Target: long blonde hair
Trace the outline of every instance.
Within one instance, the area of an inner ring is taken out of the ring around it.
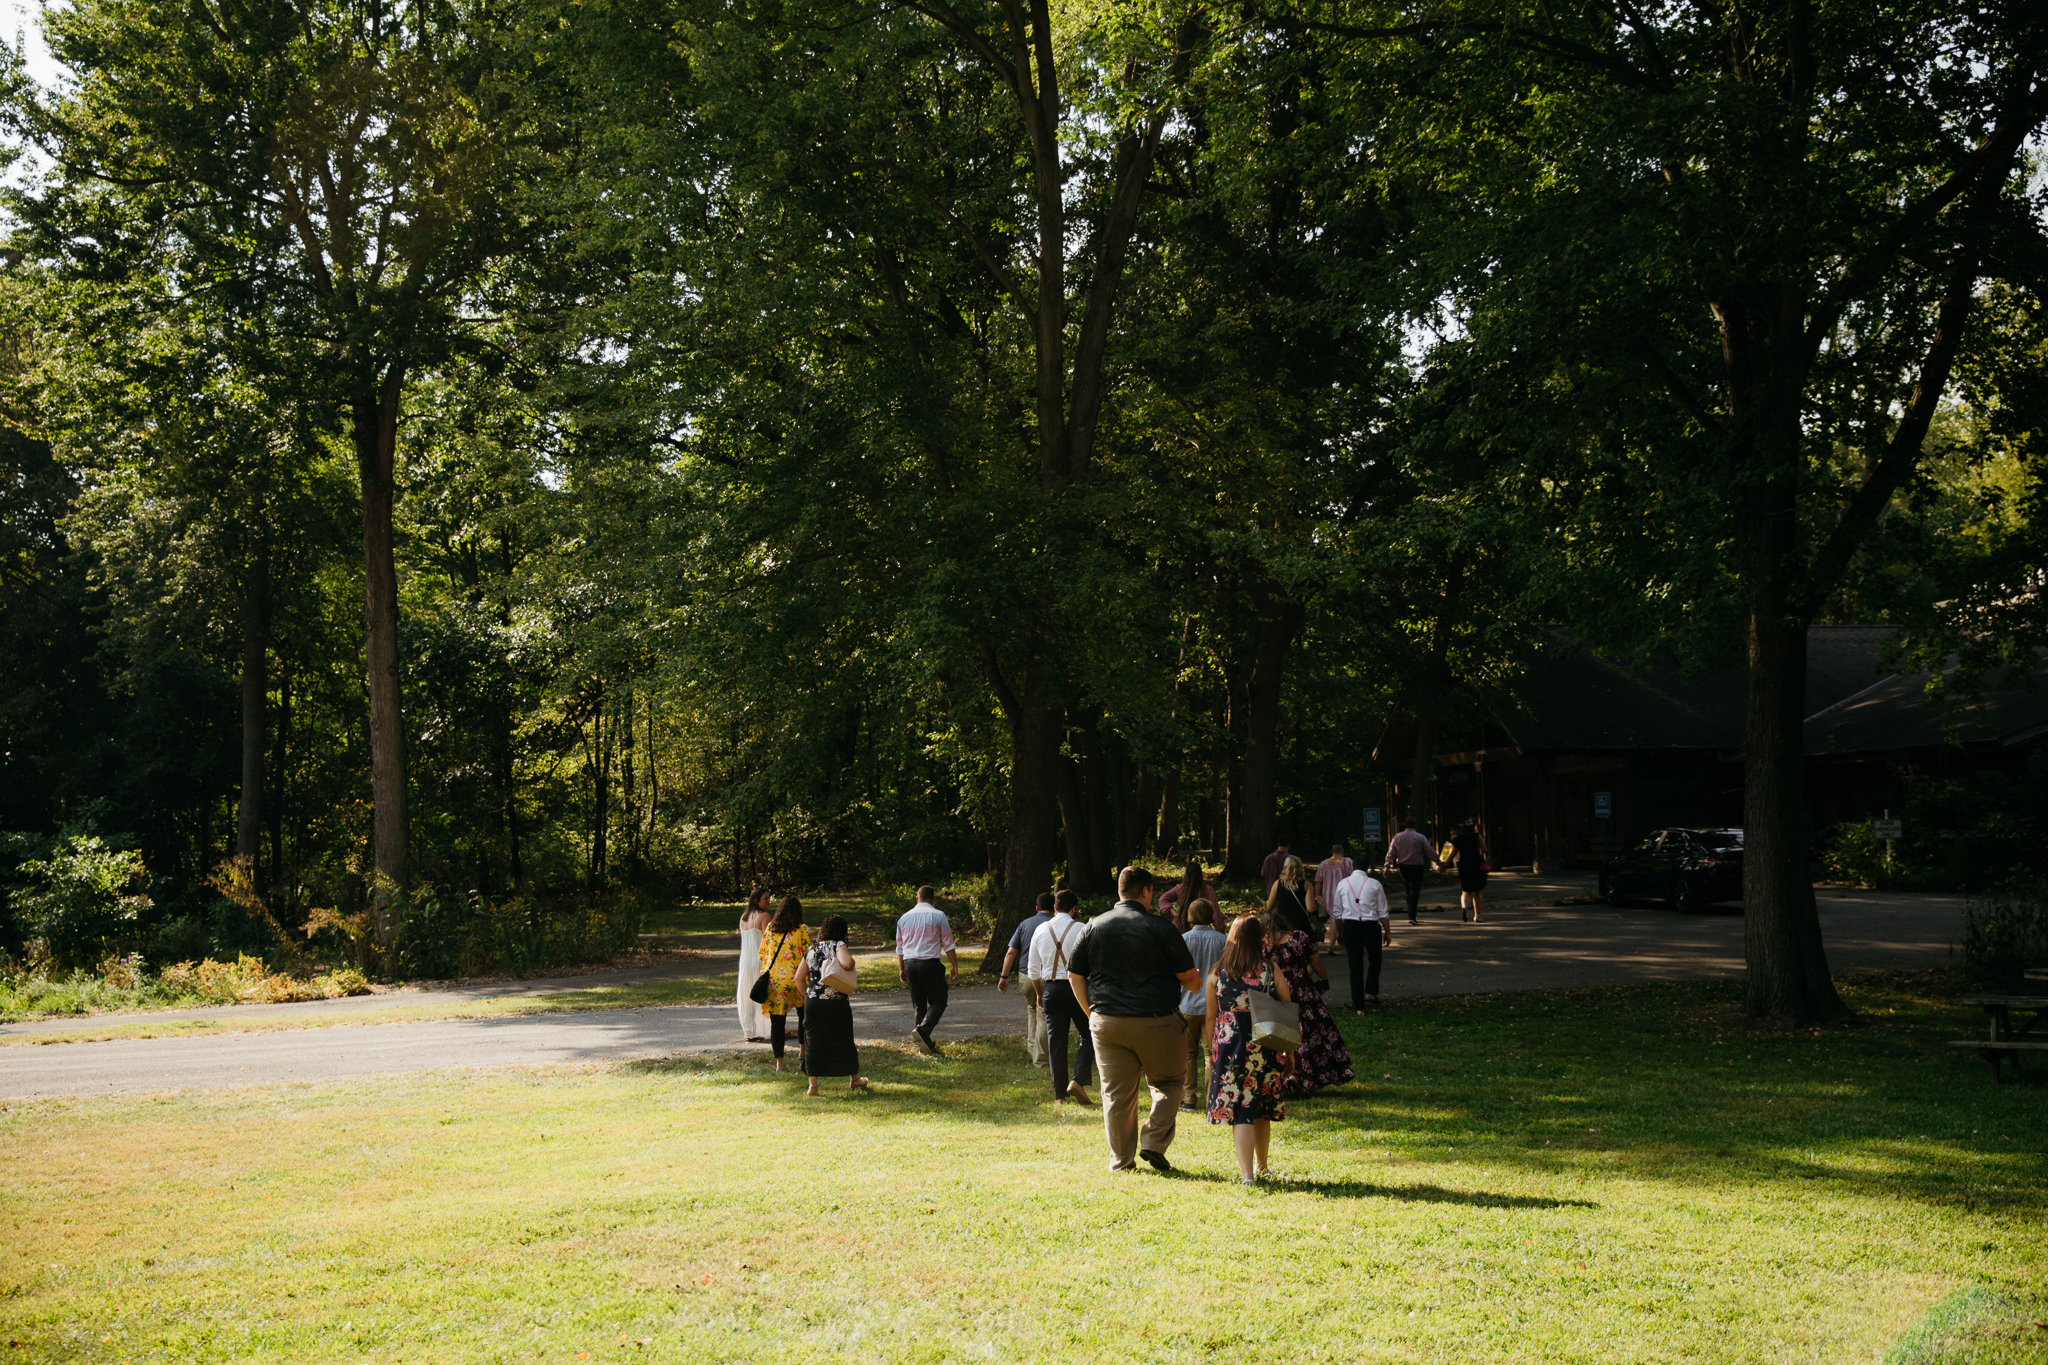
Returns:
[[[1284,860],[1280,875],[1281,882],[1298,891],[1303,889],[1306,879],[1306,867],[1300,857],[1290,854]]]

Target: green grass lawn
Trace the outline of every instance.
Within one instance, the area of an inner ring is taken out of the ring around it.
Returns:
[[[1812,1035],[1750,1031],[1732,1016],[1737,987],[1720,984],[1414,1002],[1346,1026],[1363,1079],[1276,1125],[1272,1184],[1237,1187],[1226,1129],[1185,1123],[1172,1153],[1180,1174],[1108,1173],[1097,1113],[1051,1105],[1016,1041],[962,1043],[947,1061],[867,1049],[874,1094],[811,1099],[758,1058],[445,1074],[197,1095],[12,1104],[1,1115],[0,1339],[10,1359],[42,1361],[1409,1361],[2041,1361],[2048,1352],[2048,1248],[2043,1247],[2048,1091],[1991,1085],[1985,1066],[1939,1044],[1977,1021],[1946,1002],[1866,979],[1851,990],[1872,1025]]]

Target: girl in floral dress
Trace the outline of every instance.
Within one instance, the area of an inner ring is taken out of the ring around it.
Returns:
[[[787,896],[782,902],[763,937],[759,950],[760,968],[770,976],[770,987],[763,1008],[768,1015],[769,1038],[777,1072],[783,1070],[788,1011],[798,1011],[800,1028],[804,998],[798,979],[800,963],[813,942],[803,923],[801,902],[796,896]]]
[[[1304,1097],[1354,1079],[1354,1069],[1346,1046],[1322,997],[1322,985],[1327,983],[1327,973],[1307,934],[1277,922],[1269,925],[1270,957],[1278,976],[1286,980],[1292,1001],[1300,1007],[1301,1044],[1295,1055],[1291,1076],[1291,1094]]]
[[[1252,1044],[1248,993],[1258,989],[1265,963],[1264,926],[1256,916],[1243,916],[1232,924],[1220,963],[1208,977],[1205,989],[1205,1030],[1211,1041],[1211,1078],[1208,1111],[1211,1124],[1231,1124],[1242,1184],[1251,1184],[1267,1172],[1271,1122],[1286,1118],[1283,1100],[1287,1055],[1271,1053]],[[1285,976],[1276,976],[1275,989],[1282,1001],[1289,998]]]

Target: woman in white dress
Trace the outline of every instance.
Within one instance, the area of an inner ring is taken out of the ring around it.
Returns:
[[[765,1010],[751,999],[750,992],[760,972],[759,951],[763,934],[773,916],[768,890],[756,888],[739,920],[740,939],[736,1004],[743,1037],[747,1042],[767,1042],[768,1026]]]

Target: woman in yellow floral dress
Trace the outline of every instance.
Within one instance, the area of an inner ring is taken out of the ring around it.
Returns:
[[[786,1015],[792,1010],[797,1011],[800,1031],[804,998],[797,979],[802,959],[813,941],[803,923],[802,905],[794,895],[784,898],[762,939],[759,954],[761,970],[770,977],[768,996],[762,1007],[769,1017],[769,1037],[777,1071],[785,1070]]]

